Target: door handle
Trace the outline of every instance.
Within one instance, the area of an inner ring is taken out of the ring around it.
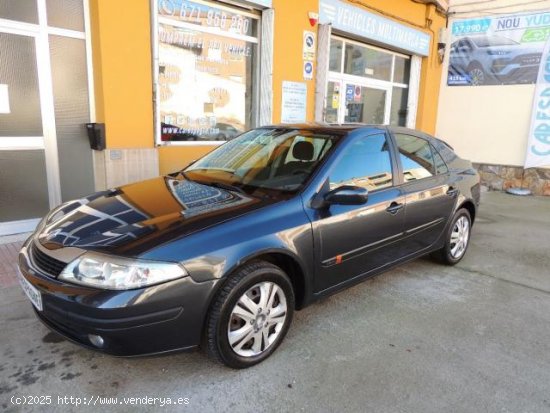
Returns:
[[[459,191],[460,190],[451,186],[447,191],[446,194],[451,197],[454,197],[458,195]]]
[[[400,203],[398,203],[394,201],[386,208],[386,211],[393,215],[396,215],[404,206],[404,204]]]

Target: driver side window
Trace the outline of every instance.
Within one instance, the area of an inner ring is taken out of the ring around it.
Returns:
[[[330,190],[334,189],[344,185],[350,185],[362,187],[372,191],[393,186],[393,180],[390,154],[388,145],[384,134],[377,134],[357,139],[346,147],[342,155],[337,162],[330,176]]]

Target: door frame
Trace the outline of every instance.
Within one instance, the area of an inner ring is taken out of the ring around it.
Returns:
[[[0,150],[44,150],[48,191],[48,200],[51,210],[62,202],[61,193],[60,175],[53,89],[53,83],[50,53],[49,36],[54,35],[84,40],[86,50],[90,121],[95,121],[95,105],[90,27],[90,17],[89,0],[83,0],[84,26],[84,32],[48,26],[47,19],[46,0],[36,0],[38,16],[38,24],[28,23],[0,18],[0,33],[14,34],[33,38],[35,42],[38,88],[42,121],[42,136],[14,137],[0,137]],[[40,216],[18,221],[0,221],[0,236],[24,232],[32,231],[40,220]]]

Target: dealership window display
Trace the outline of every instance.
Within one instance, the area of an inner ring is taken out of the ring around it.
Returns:
[[[156,86],[156,117],[157,143],[200,143],[229,140],[255,125],[257,63],[259,55],[258,39],[260,27],[260,16],[249,11],[205,1],[169,0],[157,0],[156,5],[156,60],[155,64]]]

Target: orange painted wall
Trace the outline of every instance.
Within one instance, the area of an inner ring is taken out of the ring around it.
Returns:
[[[112,148],[141,148],[154,147],[152,88],[152,60],[150,32],[150,5],[148,0],[90,0],[95,92],[97,122],[106,122],[107,134],[107,147]],[[273,95],[273,123],[279,122],[281,117],[282,80],[306,82],[308,88],[307,109],[307,120],[314,120],[315,80],[304,81],[302,52],[303,30],[312,30],[308,20],[308,11],[318,11],[318,0],[272,0],[275,13]],[[346,0],[357,7],[362,7],[377,14],[377,9],[383,9],[383,14],[404,24],[429,33],[432,37],[431,56],[423,59],[417,120],[417,128],[433,134],[435,128],[441,72],[441,68],[436,55],[436,34],[440,28],[445,26],[445,18],[435,12],[434,6],[429,6],[408,0],[381,1],[377,0]],[[212,150],[213,146],[192,146],[176,147],[159,147],[160,174],[180,169],[191,161]],[[428,17],[432,26],[426,27]]]
[[[314,115],[315,87],[315,81],[303,79],[303,58],[302,51],[304,30],[317,31],[311,27],[308,20],[308,11],[318,11],[318,0],[302,0],[298,1],[280,0],[273,0],[273,7],[275,11],[273,57],[273,123],[279,123],[281,119],[282,97],[282,81],[305,82],[307,85],[307,120],[313,120]],[[314,79],[316,68],[314,64]]]
[[[152,68],[149,0],[90,0],[91,27],[94,71],[94,85],[96,104],[96,117],[98,122],[104,122],[106,127],[107,147],[112,148],[145,148],[154,146],[153,133]]]

